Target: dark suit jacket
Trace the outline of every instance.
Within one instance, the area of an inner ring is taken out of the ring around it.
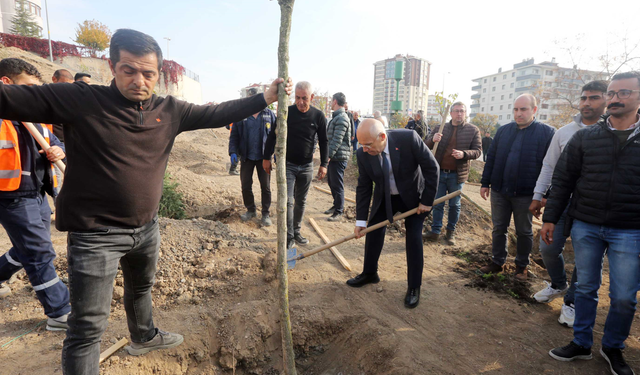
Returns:
[[[397,188],[400,196],[407,207],[414,208],[420,203],[428,206],[432,206],[437,191],[439,175],[439,167],[434,157],[415,131],[403,129],[387,131],[391,164]],[[359,173],[358,184],[356,192],[356,220],[366,220],[373,191],[373,202],[369,219],[377,212],[384,198],[383,185],[383,175],[381,163],[378,155],[374,156],[370,155],[359,148],[357,154]],[[372,187],[375,182],[375,189]]]

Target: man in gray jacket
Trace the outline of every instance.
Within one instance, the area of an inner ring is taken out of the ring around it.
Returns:
[[[605,93],[608,87],[605,81],[593,81],[583,86],[579,104],[580,114],[575,116],[574,121],[564,126],[556,132],[546,153],[541,171],[537,181],[532,202],[529,209],[536,218],[540,218],[541,209],[545,206],[546,202],[545,196],[550,188],[553,174],[556,165],[564,148],[574,134],[581,129],[596,123],[605,112],[606,104]],[[558,320],[560,324],[572,328],[575,316],[574,301],[575,285],[577,278],[575,266],[569,287],[567,284],[567,278],[564,259],[562,254],[567,237],[564,233],[567,220],[567,207],[555,227],[553,235],[554,240],[552,244],[548,245],[540,238],[540,252],[551,281],[545,288],[536,293],[534,297],[538,302],[546,303],[558,297],[565,292],[564,303],[561,309],[561,314]]]
[[[333,206],[324,214],[330,214],[329,221],[339,221],[342,219],[344,207],[344,172],[351,154],[351,122],[345,111],[346,98],[343,93],[339,92],[333,95],[332,102],[333,117],[328,126],[327,131],[327,135],[329,147],[328,183],[333,197]]]

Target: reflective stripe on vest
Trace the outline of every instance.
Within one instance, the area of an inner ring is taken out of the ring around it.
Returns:
[[[11,121],[7,120],[3,120],[0,124],[0,191],[14,191],[19,188],[21,180],[21,164],[18,138],[17,133]]]

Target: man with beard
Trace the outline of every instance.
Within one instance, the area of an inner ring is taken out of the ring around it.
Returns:
[[[554,170],[551,190],[543,217],[544,224],[540,235],[547,245],[553,245],[555,228],[572,198],[567,215],[574,220],[571,232],[578,278],[575,295],[574,338],[567,346],[552,349],[549,353],[552,358],[562,361],[592,358],[593,331],[598,307],[598,291],[602,281],[603,258],[606,252],[609,261],[610,297],[610,306],[604,329],[600,353],[610,365],[611,374],[630,375],[634,373],[623,357],[622,350],[631,328],[636,310],[638,286],[640,282],[640,199],[638,193],[640,189],[640,104],[640,72],[628,72],[614,75],[606,93],[608,114],[599,120],[597,124],[578,131],[568,142]]]
[[[540,217],[542,207],[547,203],[544,197],[550,188],[553,171],[564,148],[574,134],[580,130],[596,123],[605,111],[606,104],[605,93],[607,89],[607,83],[603,81],[594,81],[585,85],[582,89],[579,105],[580,114],[576,115],[573,122],[566,125],[557,131],[552,140],[544,160],[542,169],[537,181],[532,202],[529,209],[536,218]],[[551,281],[546,287],[533,296],[539,302],[546,303],[566,292],[560,316],[558,320],[560,324],[573,327],[575,313],[574,304],[575,283],[577,275],[574,269],[570,284],[568,287],[564,258],[562,254],[567,237],[564,233],[567,221],[566,208],[555,227],[553,244],[548,245],[540,238],[540,252]]]

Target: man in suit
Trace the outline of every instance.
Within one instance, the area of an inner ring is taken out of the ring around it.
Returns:
[[[419,302],[423,265],[423,253],[422,230],[424,220],[432,207],[438,184],[439,168],[435,158],[414,130],[385,130],[383,123],[375,119],[366,119],[359,126],[357,136],[362,147],[357,151],[359,174],[356,196],[357,205],[356,224],[354,231],[356,238],[362,237],[361,231],[368,225],[374,225],[388,219],[393,222],[393,213],[408,211],[418,206],[418,213],[405,218],[407,263],[408,269],[408,289],[405,299],[405,308],[415,308]],[[348,286],[359,287],[380,281],[377,271],[379,258],[384,242],[386,227],[366,234],[364,268],[361,274],[347,281]],[[367,218],[372,195],[373,201],[367,225]]]

